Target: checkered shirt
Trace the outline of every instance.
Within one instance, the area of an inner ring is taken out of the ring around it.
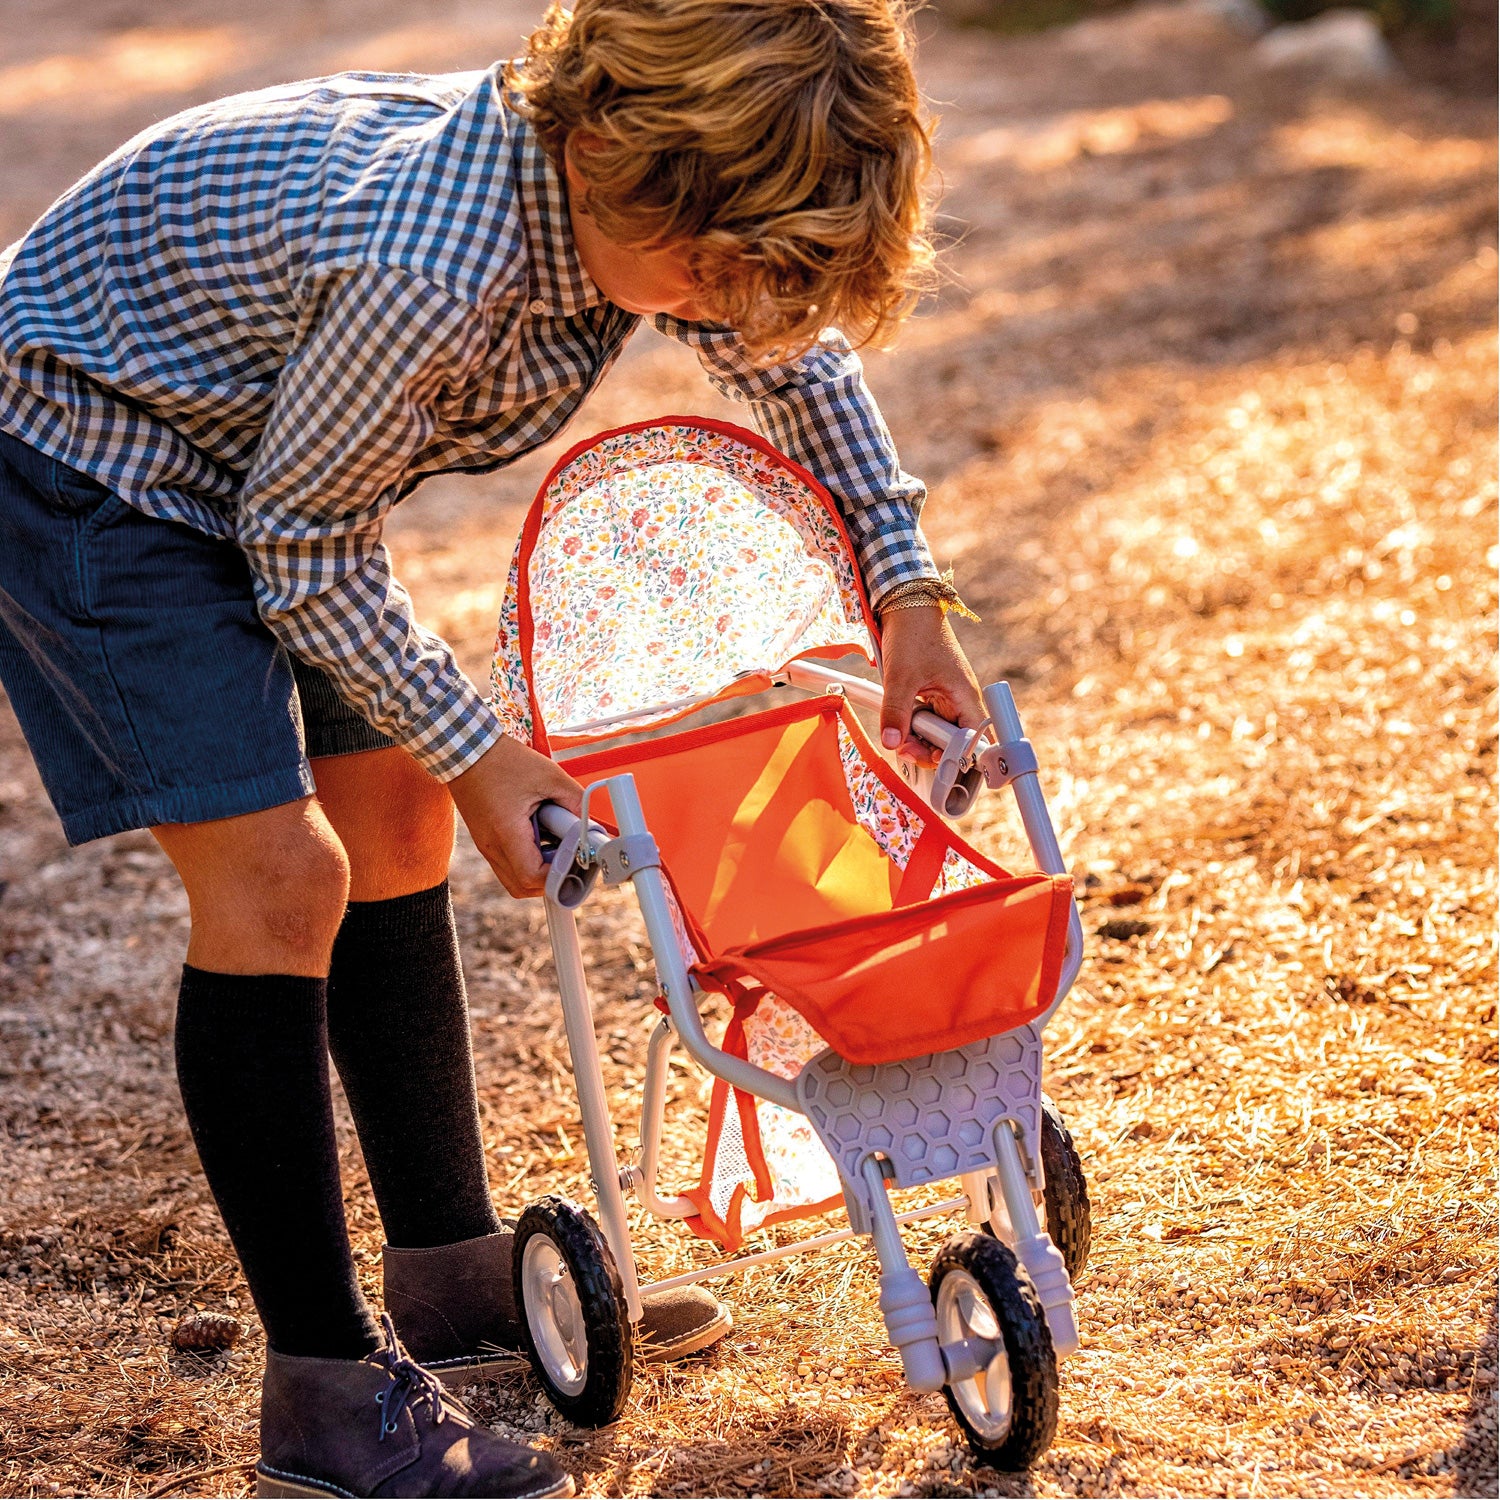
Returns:
[[[575,258],[564,190],[528,124],[503,103],[494,71],[434,76],[345,74],[243,94],[184,112],[130,140],[58,201],[0,261],[0,428],[105,484],[136,509],[236,541],[249,559],[260,616],[293,654],[326,670],[345,699],[444,780],[465,770],[501,736],[496,714],[439,637],[419,625],[380,538],[385,513],[429,474],[488,470],[512,461],[556,435],[612,363],[639,319],[605,300]],[[716,387],[748,404],[763,434],[826,481],[840,502],[873,596],[936,572],[917,525],[925,489],[902,470],[856,356],[838,335],[797,363],[757,369],[730,331],[658,317],[655,326],[692,347]]]

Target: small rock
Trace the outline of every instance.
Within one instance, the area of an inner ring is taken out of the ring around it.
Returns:
[[[1236,43],[1245,32],[1246,6],[1231,0],[1191,0],[1187,3],[1139,4],[1107,14],[1080,21],[1057,32],[1058,48],[1086,57],[1097,63],[1116,66],[1134,66],[1159,60],[1162,56],[1208,50],[1211,54]],[[1007,0],[944,0],[945,4],[958,4],[998,13]]]
[[[1371,12],[1344,7],[1331,10],[1307,22],[1278,26],[1258,41],[1251,54],[1259,66],[1268,71],[1304,70],[1345,81],[1361,81],[1392,76],[1397,70],[1396,62]]]

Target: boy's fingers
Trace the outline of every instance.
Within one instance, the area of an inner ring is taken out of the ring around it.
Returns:
[[[522,888],[517,894],[528,895],[537,894],[544,888],[547,870],[535,841],[533,830],[528,822],[525,829],[519,857],[513,864],[514,878]]]
[[[884,689],[880,719],[881,725],[881,743],[887,750],[896,750],[909,741],[911,717],[915,706],[915,691],[900,682],[888,682]]]
[[[919,706],[919,689],[899,682],[888,683],[882,700],[881,723],[881,743],[886,750],[924,766],[935,765],[939,757],[934,748],[912,731],[911,723],[914,713]]]
[[[545,888],[546,868],[537,845],[534,830],[528,818],[525,822],[503,824],[491,830],[488,835],[474,830],[476,845],[507,892],[514,897],[521,898],[538,894]]]
[[[989,716],[976,683],[960,685],[953,695],[954,711],[948,716],[962,728],[972,729],[985,724]]]
[[[519,859],[513,858],[507,861],[495,861],[491,864],[502,884],[510,895],[519,898],[534,896],[541,893],[545,884],[546,867],[542,863],[538,853],[533,860],[523,854]],[[532,837],[528,828],[527,837]]]
[[[901,756],[911,760],[922,766],[931,767],[938,763],[940,756],[936,748],[914,734],[909,734],[897,752]]]
[[[555,802],[577,815],[582,812],[582,785],[559,768],[557,776],[538,802],[538,806],[547,801]]]

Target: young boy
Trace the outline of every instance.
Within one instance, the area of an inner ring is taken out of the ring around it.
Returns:
[[[509,1240],[489,1197],[447,874],[455,807],[508,891],[535,895],[544,875],[528,819],[544,799],[578,807],[578,787],[558,766],[508,737],[445,643],[418,624],[379,539],[384,514],[431,473],[508,463],[559,432],[643,316],[696,349],[712,381],[747,402],[769,438],[821,476],[840,499],[884,631],[884,743],[923,755],[908,726],[918,699],[970,725],[983,717],[972,675],[943,618],[952,599],[917,530],[923,489],[901,469],[842,327],[862,342],[895,327],[928,255],[921,185],[928,161],[903,14],[884,0],[579,0],[572,14],[553,4],[521,59],[503,72],[429,77],[350,74],[243,95],[182,113],[131,141],[70,190],[0,262],[0,675],[72,843],[148,826],[183,878],[193,918],[175,1030],[180,1092],[202,1163],[268,1336],[258,1488],[263,1495],[540,1495],[572,1492],[558,1463],[474,1425],[431,1373],[482,1374],[486,1349],[516,1345]],[[383,1324],[358,1290],[343,1213],[325,1060],[330,1050],[344,1083],[387,1236]],[[704,1348],[730,1327],[727,1308],[698,1288],[650,1299],[641,1336],[659,1358]]]

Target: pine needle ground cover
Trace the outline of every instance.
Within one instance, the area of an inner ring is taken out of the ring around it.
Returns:
[[[1133,48],[1129,13],[1099,39],[931,37],[922,64],[941,109],[952,281],[872,378],[911,466],[935,482],[928,529],[986,622],[965,635],[982,674],[1014,682],[1083,897],[1090,956],[1077,992],[1050,1029],[1049,1082],[1084,1155],[1096,1211],[1093,1259],[1078,1288],[1086,1348],[1064,1367],[1059,1440],[1028,1480],[973,1467],[940,1400],[908,1393],[879,1324],[871,1256],[847,1245],[732,1282],[737,1332],[706,1359],[641,1372],[626,1419],[603,1434],[566,1428],[523,1375],[477,1394],[484,1417],[559,1449],[589,1494],[1478,1495],[1495,1491],[1495,298],[1493,106],[1395,84],[1372,95],[1264,91],[1232,43]],[[144,835],[66,851],[8,713],[0,742],[0,1495],[248,1493],[261,1337],[195,1164],[171,1081],[171,994],[187,913],[168,867]],[[546,1190],[588,1196],[580,1130],[538,909],[505,900],[465,845],[455,870],[495,1191],[504,1212]],[[426,614],[481,671],[516,519],[548,456],[503,476],[426,491],[393,526],[398,565]],[[505,40],[478,17],[423,40],[369,0],[311,42],[289,22],[281,50],[195,86],[202,95],[338,66],[452,67]],[[585,937],[621,1150],[632,1148],[653,977],[628,902],[611,895],[586,910]],[[5,153],[5,224],[23,220],[136,123],[121,112],[78,115],[37,149]],[[642,342],[594,400],[593,427],[681,409],[725,416],[675,350]],[[707,1100],[701,1079],[675,1069],[665,1182],[691,1171]],[[352,1133],[343,1128],[348,1202],[363,1270],[376,1293],[380,1234]],[[173,1331],[196,1312],[239,1317],[245,1337],[220,1353],[179,1351]],[[642,1229],[647,1270],[679,1270],[707,1253],[671,1229]],[[965,831],[1005,858],[1019,835],[1002,799],[990,799]],[[920,1265],[945,1232],[924,1226],[909,1237]],[[3,117],[19,148],[38,124]]]

